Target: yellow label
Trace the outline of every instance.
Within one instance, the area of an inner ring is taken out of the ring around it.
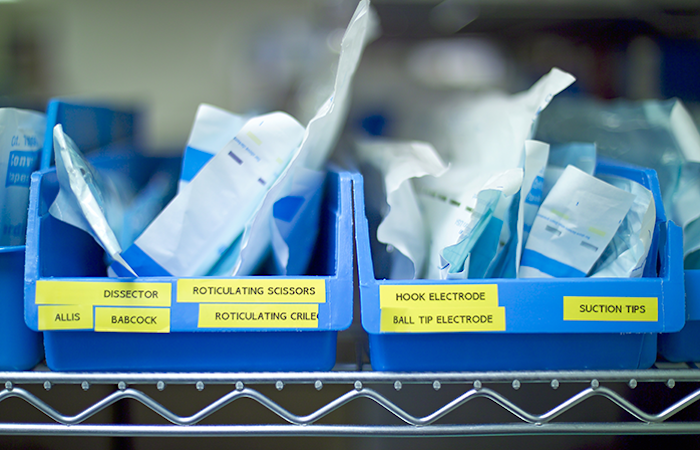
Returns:
[[[498,307],[498,284],[432,284],[430,285],[380,285],[380,305],[382,309],[389,307],[422,307],[427,306],[432,308],[437,307]]]
[[[95,331],[108,332],[136,332],[159,333],[168,333],[170,330],[170,308],[127,308],[99,307],[95,309]]]
[[[568,321],[615,321],[638,322],[658,322],[658,298],[654,297],[597,297],[563,296],[563,320]]]
[[[199,305],[199,315],[198,328],[318,328],[318,304],[208,304],[204,303]]]
[[[122,282],[118,281],[108,282],[85,282],[49,280],[38,280],[36,286],[35,304],[42,304],[128,306],[162,306],[167,307],[171,305],[172,284],[168,283],[140,282]]]
[[[459,308],[443,308],[431,310],[427,309],[406,307],[407,308],[382,308],[381,315],[380,332],[410,332],[414,333],[427,332],[471,332],[494,331],[506,331],[505,307]]]
[[[39,330],[66,330],[89,329],[93,329],[93,307],[90,305],[48,305],[48,306],[38,306],[38,326]]]
[[[245,279],[179,279],[177,283],[177,302],[208,303],[324,303],[326,299],[325,280],[321,279],[290,279],[249,278]]]

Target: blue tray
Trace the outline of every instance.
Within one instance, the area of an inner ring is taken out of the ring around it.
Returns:
[[[362,324],[369,335],[369,350],[372,369],[384,371],[433,371],[633,369],[650,367],[656,359],[656,333],[681,330],[685,320],[682,262],[682,236],[679,228],[665,219],[655,172],[601,159],[596,172],[623,176],[641,183],[653,191],[657,208],[657,218],[652,248],[648,257],[644,277],[639,279],[495,279],[455,281],[421,280],[389,280],[376,278],[371,247],[382,248],[371,234],[365,211],[363,177],[354,175],[355,223]],[[572,310],[583,304],[594,305],[600,303],[614,306],[609,314],[576,316]],[[467,306],[447,306],[434,300],[450,291],[463,293],[462,300]],[[396,304],[402,302],[410,305],[403,312]],[[421,308],[420,292],[428,305],[435,305]],[[419,306],[410,306],[412,292]],[[450,325],[450,316],[463,325]],[[467,301],[470,296],[479,301]]]

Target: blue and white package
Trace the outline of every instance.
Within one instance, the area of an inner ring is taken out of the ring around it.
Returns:
[[[549,158],[549,145],[540,141],[527,140],[524,147],[523,180],[521,189],[515,196],[506,215],[506,220],[508,227],[504,229],[500,237],[505,244],[491,263],[484,275],[479,278],[516,278],[519,269],[522,252],[538,210],[544,197],[543,192],[545,172]],[[469,278],[475,278],[471,274],[471,269]]]
[[[235,137],[247,120],[245,117],[224,110],[207,104],[201,104],[197,110],[194,122],[183,157],[179,189],[181,189],[192,180],[197,173],[205,166],[207,162]]]
[[[44,142],[44,132],[46,125],[46,119],[44,114],[32,111],[13,108],[0,108],[0,180],[4,180],[0,197],[0,246],[11,246],[24,245],[27,222],[27,212],[29,197],[30,174],[39,168],[39,154]]]
[[[275,273],[280,275],[303,274],[312,254],[312,249],[318,233],[318,220],[320,209],[323,183],[326,173],[300,167],[293,176],[292,186],[289,195],[278,200],[273,207],[272,240],[272,247],[275,264]],[[245,122],[244,117],[207,104],[201,104],[198,108],[193,126],[184,155],[179,185],[179,189],[183,189],[221,148],[234,138]],[[222,255],[220,259],[206,275],[213,276],[229,276],[234,269],[240,255],[242,239],[239,237]]]
[[[125,250],[122,256],[139,276],[205,276],[241,233],[254,216],[267,192],[287,166],[291,157],[302,141],[305,129],[293,118],[281,111],[252,118],[244,125],[231,142],[218,152],[176,196],[137,239],[134,244]],[[123,268],[114,263],[113,268],[118,276],[127,276]]]
[[[540,207],[529,236],[522,256],[518,278],[581,277],[585,278],[614,236],[635,200],[635,195],[587,174],[574,166],[569,165],[565,170]]]
[[[498,206],[504,199],[512,196],[521,189],[523,181],[523,171],[520,167],[508,170],[491,178],[477,193],[474,203],[468,207],[469,215],[466,223],[462,225],[456,243],[445,247],[439,251],[440,261],[440,279],[457,279],[468,278],[470,273],[477,273],[470,268],[470,253],[490,223],[494,219],[498,220],[498,233],[488,233],[497,243],[503,223],[502,214],[496,214]],[[485,273],[491,258],[480,265],[484,268],[479,270],[479,274]]]
[[[128,201],[124,187],[116,187],[112,178],[102,177],[83,156],[75,143],[63,131],[62,124],[57,124],[53,131],[54,148],[57,176],[60,188],[57,196],[49,209],[49,213],[56,218],[83,230],[91,234],[112,260],[122,265],[122,276],[133,276],[135,273],[121,257],[122,246],[117,236],[121,234],[125,206]]]

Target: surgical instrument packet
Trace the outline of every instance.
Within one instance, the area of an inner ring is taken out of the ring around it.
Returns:
[[[11,246],[24,245],[27,222],[27,210],[29,198],[30,174],[39,167],[39,153],[44,141],[44,131],[46,122],[45,115],[38,112],[13,108],[0,108],[0,180],[4,180],[0,197],[0,246]]]
[[[523,254],[518,275],[522,278],[563,277],[585,277],[606,248],[633,204],[635,195],[597,179],[570,165],[565,170],[540,207],[530,232]]]
[[[304,129],[293,117],[281,112],[276,112],[250,119],[227,145],[219,151],[175,197],[130,247],[123,252],[123,258],[139,276],[190,276],[206,274],[235,240],[255,213],[268,190],[283,171],[302,140]],[[118,276],[130,276],[119,264],[114,264],[113,268]]]

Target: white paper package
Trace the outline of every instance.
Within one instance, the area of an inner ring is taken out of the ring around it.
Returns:
[[[363,141],[357,144],[358,155],[383,173],[386,197],[390,210],[378,228],[377,235],[379,241],[391,245],[410,260],[413,267],[409,276],[395,275],[404,278],[422,277],[430,245],[428,224],[423,221],[431,219],[430,213],[424,216],[415,193],[412,180],[428,175],[438,177],[445,173],[448,168],[431,145],[423,142],[403,142],[385,140]],[[464,209],[464,215],[469,213]]]
[[[27,218],[27,210],[29,199],[30,174],[39,168],[39,154],[43,145],[46,122],[45,115],[34,111],[11,108],[0,108],[0,180],[4,180],[0,197],[0,246],[11,246],[24,245],[26,232]]]
[[[440,258],[443,250],[460,242],[460,236],[472,219],[472,212],[477,205],[479,194],[491,179],[502,177],[503,197],[492,205],[494,209],[488,214],[502,222],[500,232],[496,229],[498,222],[490,220],[481,227],[473,228],[474,243],[464,246],[468,254],[475,247],[484,232],[490,242],[484,252],[478,253],[482,258],[500,249],[500,237],[509,238],[510,229],[516,230],[516,225],[503,222],[518,219],[518,208],[508,216],[514,192],[521,188],[523,177],[523,164],[526,141],[532,137],[538,116],[554,97],[574,81],[574,76],[553,68],[529,90],[512,96],[501,93],[488,93],[443,107],[435,118],[433,138],[441,158],[449,165],[449,169],[439,176],[423,176],[412,180],[414,190],[405,194],[417,196],[417,208],[424,221],[401,219],[415,216],[416,202],[410,198],[392,207],[385,219],[392,217],[405,228],[422,226],[427,230],[429,247],[425,263],[416,263],[418,253],[408,255],[415,267],[424,266],[427,270],[414,272],[415,277],[439,279],[451,273],[457,276],[467,276],[469,255],[460,256],[457,269],[446,269],[445,260]],[[392,235],[378,236],[379,241],[388,244],[402,252],[417,245],[414,237],[421,235],[420,229],[409,231],[393,227]],[[490,264],[481,261],[477,272],[485,272]],[[492,208],[488,207],[481,214]],[[403,204],[407,209],[401,210]]]
[[[522,256],[519,274],[520,278],[577,277],[585,277],[613,238],[635,200],[635,195],[589,175],[570,164],[566,169],[543,202],[534,222]]]
[[[139,276],[186,276],[205,275],[241,233],[256,211],[265,195],[288,164],[291,157],[301,142],[305,129],[292,117],[284,113],[277,112],[253,118],[244,125],[233,140],[217,153],[175,197],[130,247],[121,255]],[[118,276],[129,276],[124,270],[117,263],[112,267]]]
[[[368,0],[361,0],[358,5],[342,39],[341,48],[333,89],[327,100],[321,105],[316,114],[308,123],[302,142],[287,168],[267,194],[252,220],[246,225],[242,238],[240,255],[232,272],[234,276],[247,275],[251,274],[270,246],[272,233],[271,227],[276,226],[271,219],[275,202],[291,194],[294,183],[294,175],[299,167],[314,170],[322,168],[335,145],[344,124],[350,100],[351,84],[365,46],[374,39],[378,32],[378,19]],[[281,255],[290,250],[277,247],[274,252]],[[286,246],[284,240],[276,240],[272,244]]]

